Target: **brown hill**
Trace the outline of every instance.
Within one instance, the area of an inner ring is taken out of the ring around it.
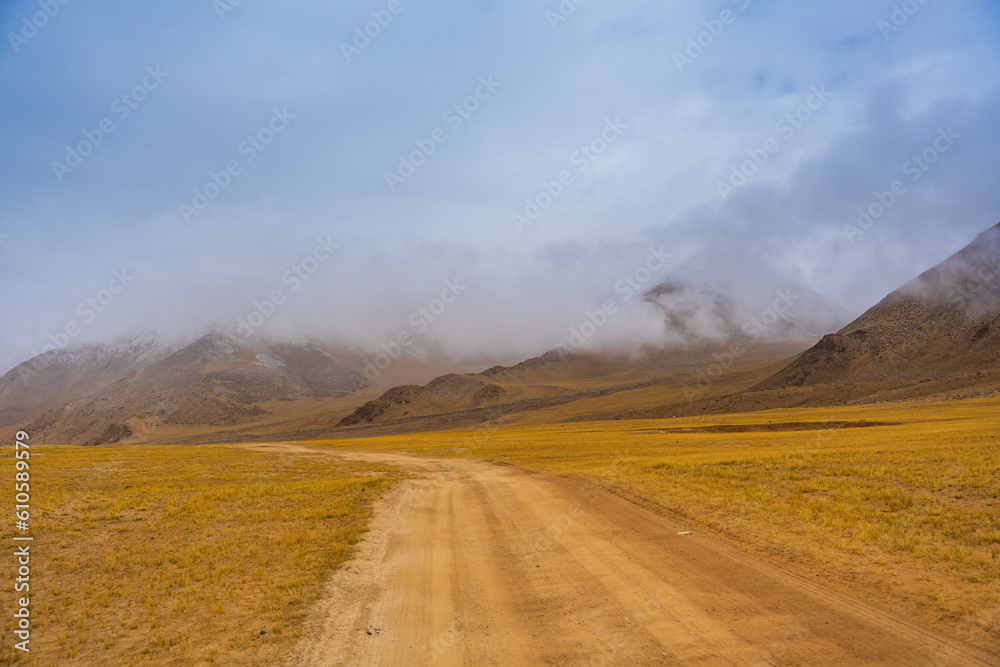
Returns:
[[[158,339],[154,333],[144,333],[127,337],[108,345],[86,345],[72,349],[50,351],[21,364],[0,378],[0,424],[5,425],[32,419],[32,415],[50,410],[54,404],[63,404],[84,397],[126,376],[135,369],[147,366],[168,356],[174,351],[170,345]]]
[[[985,231],[963,250],[903,286],[851,323],[788,360],[775,365],[773,354],[781,350],[756,340],[745,357],[734,360],[726,358],[726,346],[717,345],[716,364],[699,369],[693,377],[680,372],[677,377],[684,382],[684,395],[656,390],[627,393],[569,416],[574,420],[657,418],[696,414],[752,411],[772,408],[904,400],[927,397],[960,398],[1000,394],[1000,225]],[[621,398],[628,396],[635,404],[623,407]],[[659,395],[663,400],[651,406],[650,398]]]
[[[642,295],[643,307],[661,313],[664,342],[628,353],[599,348],[559,349],[511,366],[495,366],[481,373],[469,373],[457,363],[443,363],[407,354],[375,369],[378,358],[358,350],[347,351],[320,343],[300,344],[246,341],[218,331],[181,345],[167,346],[150,342],[129,354],[101,349],[59,352],[31,361],[34,375],[29,393],[14,386],[23,368],[0,378],[0,430],[26,426],[47,433],[51,442],[97,443],[127,441],[203,442],[284,438],[324,438],[462,427],[486,422],[547,423],[561,421],[666,416],[730,409],[755,409],[760,402],[794,403],[811,387],[760,388],[761,382],[782,369],[788,358],[815,343],[825,331],[850,319],[846,312],[814,292],[768,276],[759,282],[721,279],[716,288],[696,266],[686,276],[669,278]]]
[[[361,426],[371,424],[397,423],[404,430],[422,429],[429,425],[464,425],[492,418],[500,414],[509,415],[561,404],[587,396],[602,395],[639,384],[649,384],[648,379],[635,378],[635,361],[604,355],[569,354],[562,351],[552,351],[540,357],[531,359],[509,367],[495,366],[481,373],[444,375],[423,386],[409,385],[391,388],[376,399],[366,403],[338,423],[339,427]]]
[[[747,261],[735,257],[729,263],[734,276],[714,275],[695,260],[670,278],[642,293],[642,302],[660,317],[663,326],[661,343],[629,354],[596,348],[561,348],[509,367],[497,366],[481,373],[443,376],[424,386],[409,385],[392,388],[377,399],[367,402],[337,424],[368,432],[407,431],[470,425],[503,414],[507,421],[581,419],[614,417],[621,402],[644,405],[715,396],[727,390],[742,390],[765,377],[759,374],[747,375],[747,369],[759,367],[773,371],[772,364],[813,344],[823,333],[850,320],[855,315],[814,292],[780,278]],[[708,378],[722,358],[721,373]]]
[[[729,382],[716,382],[709,391],[688,401],[666,402],[659,406],[622,410],[600,415],[604,418],[655,418],[683,414],[725,413],[813,405],[819,406],[929,398],[959,398],[989,396],[1000,393],[1000,224],[980,234],[970,245],[897,290],[837,333],[826,335],[819,342],[746,387],[719,393],[718,388],[732,386]]]
[[[372,422],[378,419],[405,417],[412,411],[424,414],[432,414],[460,409],[478,408],[507,396],[509,392],[502,386],[467,376],[451,374],[436,379],[424,387],[410,385],[392,388],[377,399],[366,403],[360,408],[339,422],[338,426],[351,426]]]
[[[747,389],[775,371],[781,361],[815,343],[825,333],[857,316],[825,297],[774,274],[742,255],[721,258],[707,254],[690,259],[664,280],[641,294],[641,307],[661,320],[662,332],[658,343],[627,352],[601,346],[600,341],[577,341],[511,366],[495,366],[481,373],[449,374],[423,385],[408,383],[393,387],[336,422],[337,430],[323,434],[315,422],[306,430],[294,422],[285,425],[296,434],[311,437],[335,437],[430,430],[470,426],[487,421],[537,423],[568,420],[618,418],[640,411],[674,405],[683,413],[688,403]]]
[[[0,427],[7,429],[24,428],[35,434],[45,432],[47,442],[89,444],[116,442],[135,434],[171,425],[220,427],[244,423],[264,415],[272,402],[344,397],[369,385],[360,373],[347,367],[316,344],[271,343],[263,341],[247,341],[228,333],[213,332],[188,343],[166,344],[150,335],[109,345],[89,345],[73,349],[52,351],[14,369],[0,379]]]
[[[973,243],[893,293],[842,330],[825,337],[772,377],[753,388],[758,391],[811,388],[813,397],[826,401],[836,395],[837,400],[907,398],[969,387],[1000,384],[1000,224],[979,235]]]

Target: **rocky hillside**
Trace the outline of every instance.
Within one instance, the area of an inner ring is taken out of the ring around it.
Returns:
[[[433,416],[448,417],[448,423],[474,422],[482,414],[492,414],[484,408],[507,414],[543,409],[576,400],[592,399],[654,385],[668,386],[684,382],[685,375],[717,363],[717,356],[736,342],[746,350],[782,349],[784,354],[806,348],[827,332],[848,322],[854,315],[807,288],[767,275],[753,286],[723,279],[711,284],[695,267],[684,267],[683,275],[659,283],[642,294],[641,299],[661,314],[663,330],[660,344],[648,346],[636,355],[604,350],[555,350],[509,367],[498,366],[477,374],[443,376],[424,386],[407,385],[390,389],[377,399],[368,402],[337,424],[341,427],[408,421],[424,423]],[[761,267],[752,267],[755,277],[760,279]]]
[[[50,352],[19,366],[0,378],[0,429],[26,428],[33,433],[45,433],[49,443],[97,444],[121,441],[140,429],[169,425],[218,427],[248,422],[266,413],[273,402],[345,396],[369,385],[360,373],[345,366],[317,344],[250,341],[217,330],[189,341],[163,342],[150,333],[108,345],[92,345]]]
[[[976,385],[1000,379],[1000,229],[1000,224],[979,235],[973,243],[896,291],[846,327],[825,337],[778,373],[754,388],[761,391],[807,387],[836,387],[843,397],[917,395],[933,390]]]

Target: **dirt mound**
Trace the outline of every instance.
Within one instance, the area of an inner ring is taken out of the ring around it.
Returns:
[[[113,423],[108,425],[100,434],[84,443],[84,446],[95,446],[105,444],[113,444],[132,436],[132,430],[127,424],[121,423]]]
[[[377,399],[366,403],[338,423],[338,427],[354,426],[376,422],[397,419],[412,415],[425,416],[480,408],[494,404],[519,392],[473,376],[450,374],[435,379],[425,386],[403,386],[390,389]]]

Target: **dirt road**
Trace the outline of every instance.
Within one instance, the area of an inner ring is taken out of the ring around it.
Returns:
[[[915,665],[927,667],[998,664],[968,647],[942,641],[903,620],[827,590],[741,554],[684,526],[587,483],[474,460],[430,460],[397,453],[337,453],[338,456],[392,464],[419,477],[396,487],[382,502],[358,557],[335,575],[307,627],[308,634],[291,664],[318,665]]]

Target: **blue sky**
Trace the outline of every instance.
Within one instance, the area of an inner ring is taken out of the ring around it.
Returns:
[[[312,334],[364,341],[392,335],[452,277],[471,282],[468,295],[433,334],[449,346],[536,354],[547,349],[565,327],[658,245],[677,255],[734,249],[859,311],[1000,220],[1000,188],[995,187],[1000,143],[1000,8],[995,2],[929,0],[891,33],[884,28],[902,2],[876,0],[812,3],[750,0],[676,3],[589,0],[555,23],[560,3],[481,0],[453,4],[416,0],[335,3],[189,0],[163,3],[6,2],[0,10],[1,157],[0,166],[1,367],[17,364],[80,316],[78,304],[100,293],[123,267],[136,278],[91,322],[81,322],[78,340],[107,338],[137,326],[177,332],[214,323],[233,323],[272,290],[289,288],[282,276],[327,237],[340,248],[267,324],[276,334]],[[843,227],[896,180],[906,181],[906,191],[864,235],[852,239]],[[532,224],[517,231],[512,220],[567,170],[573,179]],[[182,208],[232,161],[239,170],[204,210],[185,221]],[[436,133],[446,139],[393,191],[385,176]],[[940,130],[959,136],[915,182],[904,174],[906,162],[932,147]],[[778,149],[723,201],[719,187],[771,138]],[[71,172],[55,166],[104,122],[114,127]],[[347,61],[344,46],[377,17],[386,25]],[[617,120],[618,133],[592,161],[580,152]],[[278,126],[271,142],[258,151],[245,141]],[[779,124],[811,101],[807,121]],[[459,125],[445,112],[470,99]]]

